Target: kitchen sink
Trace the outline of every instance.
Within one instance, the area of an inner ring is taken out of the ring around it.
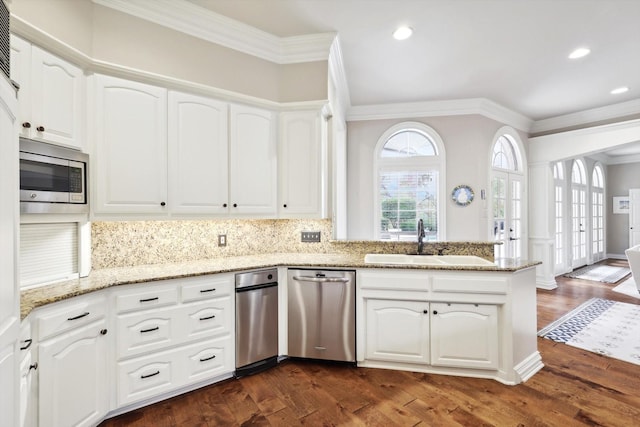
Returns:
[[[365,263],[370,264],[384,264],[407,265],[413,265],[426,266],[430,265],[449,266],[494,266],[494,263],[478,256],[466,255],[420,255],[398,254],[367,254],[365,257]]]

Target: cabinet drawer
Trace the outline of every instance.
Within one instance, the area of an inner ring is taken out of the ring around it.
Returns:
[[[139,285],[142,289],[137,289],[133,288],[126,291],[119,291],[115,296],[116,311],[119,313],[138,310],[142,310],[178,304],[178,293],[177,284],[172,280],[170,284],[154,285]]]
[[[175,344],[180,340],[179,336],[180,326],[180,311],[175,307],[167,308],[144,312],[118,316],[117,321],[117,357],[122,358],[131,356],[154,350],[162,349]]]
[[[433,277],[433,293],[453,293],[476,294],[491,294],[506,295],[508,288],[508,280],[503,278],[494,278],[483,276],[469,276],[463,277],[453,275],[449,276],[437,276]]]
[[[117,367],[117,403],[119,407],[141,400],[154,397],[189,384],[232,373],[235,366],[234,348],[230,337],[222,337],[214,340],[209,340],[183,347],[134,359],[119,363]]]
[[[153,397],[169,391],[179,385],[178,379],[179,365],[180,361],[175,352],[166,352],[161,354],[157,354],[119,363],[117,369],[117,402],[119,407],[147,398]]]
[[[93,296],[88,298],[77,297],[71,300],[57,303],[38,312],[36,316],[39,340],[41,341],[49,337],[74,328],[88,324],[98,319],[104,318],[106,314],[106,304],[104,298],[96,298]]]
[[[185,381],[188,383],[193,383],[227,373],[233,372],[235,368],[235,361],[234,352],[230,335],[216,339],[204,342],[184,349],[182,357],[186,364],[186,376]]]
[[[188,302],[206,299],[215,298],[231,294],[233,287],[233,276],[229,275],[222,276],[205,276],[194,278],[184,280],[181,286],[182,302]]]
[[[231,301],[231,296],[220,298],[187,305],[184,308],[184,317],[187,323],[185,333],[188,339],[195,338],[199,336],[228,333],[231,331],[232,318]]]
[[[395,270],[387,271],[379,269],[377,270],[359,270],[357,273],[357,280],[358,284],[361,289],[398,290],[404,290],[428,292],[430,277],[428,273],[420,271],[405,271]]]

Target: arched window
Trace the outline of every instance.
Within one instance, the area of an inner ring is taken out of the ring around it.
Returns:
[[[526,230],[525,181],[524,163],[522,157],[521,143],[515,131],[507,126],[497,132],[491,152],[491,168],[492,231],[494,241],[503,243],[495,246],[495,258],[519,258],[523,256],[526,249]]]
[[[519,166],[518,156],[512,140],[506,135],[501,135],[494,144],[493,150],[492,167],[495,169],[500,169],[512,171],[519,171]]]
[[[604,173],[601,164],[596,164],[593,169],[591,187],[591,207],[592,213],[591,224],[592,257],[594,262],[605,258],[604,250],[605,242],[604,232],[605,234],[604,223]]]
[[[564,166],[562,162],[558,162],[553,165],[555,200],[554,204],[555,206],[555,260],[556,268],[560,269],[564,268],[565,262],[565,223],[564,218],[565,200],[565,194],[564,190],[565,186],[565,179]]]
[[[386,131],[379,140],[375,151],[376,177],[375,202],[376,210],[374,222],[375,226],[374,235],[380,240],[415,240],[417,235],[417,221],[423,219],[427,240],[444,240],[442,221],[442,205],[440,196],[443,192],[444,149],[441,138],[433,129],[421,123],[413,122],[406,122],[394,126]]]

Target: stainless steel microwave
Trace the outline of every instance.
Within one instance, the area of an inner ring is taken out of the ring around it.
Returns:
[[[57,146],[20,137],[20,151],[19,156],[20,168],[20,213],[89,213],[88,195],[87,191],[89,156],[77,150]]]

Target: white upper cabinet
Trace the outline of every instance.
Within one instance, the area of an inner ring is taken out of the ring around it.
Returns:
[[[136,82],[97,74],[95,80],[94,136],[95,142],[94,182],[95,194],[94,212],[100,214],[118,213],[133,214],[158,214],[167,213],[167,89]]]
[[[20,85],[19,98],[19,118],[21,125],[21,136],[54,143],[74,148],[83,149],[83,136],[85,80],[81,69],[19,38],[11,35],[11,78]]]
[[[327,175],[323,173],[326,168],[325,148],[323,143],[320,124],[321,120],[319,111],[297,111],[280,113],[280,124],[279,133],[280,137],[279,162],[279,216],[284,218],[295,217],[311,217],[320,218],[324,216],[323,187],[323,181]]]
[[[229,201],[231,215],[240,214],[266,216],[275,216],[277,199],[277,153],[273,113],[266,110],[250,107],[235,105],[230,105],[230,194]]]
[[[172,213],[181,214],[226,214],[228,210],[228,104],[206,98],[178,92],[169,92],[168,134],[169,138],[169,208]]]

